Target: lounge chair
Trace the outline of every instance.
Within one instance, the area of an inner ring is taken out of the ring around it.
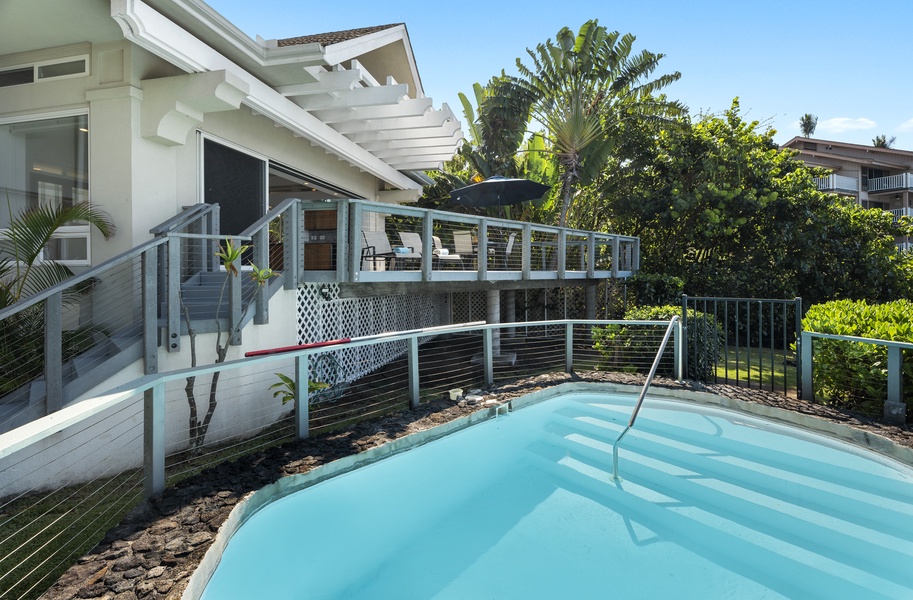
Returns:
[[[420,258],[422,257],[423,241],[420,234],[411,232],[398,232],[404,246],[409,248],[411,252],[415,254]],[[442,264],[446,262],[461,262],[461,258],[458,254],[450,255],[449,252],[445,254],[439,249],[436,246],[433,251],[433,255],[432,259]],[[440,240],[436,239],[436,244],[440,244]]]
[[[375,265],[375,270],[380,270],[376,268],[378,261],[384,261],[380,264],[388,265],[391,270],[395,267],[395,262],[397,258],[410,259],[420,259],[422,255],[411,252],[407,253],[396,253],[391,246],[388,237],[384,231],[363,231],[362,262],[368,261]]]
[[[440,239],[438,236],[432,236],[434,247],[433,253],[434,253],[436,259],[439,260],[442,265],[450,263],[450,264],[459,263],[461,268],[463,268],[463,262],[460,253],[450,253],[448,249],[444,248]]]

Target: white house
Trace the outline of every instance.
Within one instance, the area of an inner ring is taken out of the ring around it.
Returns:
[[[279,40],[251,39],[200,0],[3,0],[0,13],[0,194],[12,209],[0,211],[0,229],[19,210],[39,204],[89,201],[112,216],[118,234],[107,242],[83,225],[65,228],[46,254],[92,276],[91,291],[80,307],[65,310],[45,329],[58,332],[86,325],[102,328],[106,339],[94,341],[99,357],[50,354],[43,371],[22,378],[40,382],[0,401],[0,409],[28,401],[37,412],[15,409],[22,419],[46,413],[134,377],[189,366],[181,350],[189,328],[181,311],[197,292],[206,296],[209,319],[193,327],[200,334],[212,333],[216,313],[234,333],[231,359],[247,349],[279,346],[501,316],[501,294],[505,294],[504,318],[543,316],[541,311],[517,316],[517,293],[571,287],[586,289],[587,311],[593,313],[598,282],[632,273],[637,268],[637,239],[425,211],[402,205],[418,199],[431,171],[452,157],[462,143],[460,125],[447,105],[437,107],[425,96],[405,25],[394,24]],[[218,275],[219,265],[212,265],[212,248],[221,237],[247,232],[253,249],[243,262],[272,263],[283,276],[265,291],[235,291],[215,311],[213,285],[203,274]],[[394,255],[364,234],[383,231],[392,245],[408,247],[408,255]],[[144,245],[164,235],[173,235],[176,259]],[[348,376],[363,374],[372,365],[352,356]],[[94,270],[112,260],[128,262],[99,274]],[[297,204],[282,220],[276,214],[292,200]],[[401,231],[410,234],[411,244],[396,238]],[[467,241],[460,257],[455,240]],[[196,241],[178,237],[192,230]],[[50,349],[60,344],[52,331]]]
[[[103,244],[82,228],[72,228],[54,249],[54,256],[76,266],[97,264],[150,238],[149,229],[179,212],[183,206],[216,201],[222,206],[222,232],[237,233],[266,213],[270,205],[290,195],[306,199],[351,198],[397,202],[415,200],[421,192],[424,170],[434,169],[454,154],[461,142],[460,124],[446,105],[437,108],[425,97],[405,25],[398,24],[283,40],[250,39],[203,2],[158,0],[9,0],[0,9],[4,32],[0,39],[0,186],[15,210],[35,202],[66,202],[88,199],[111,214],[119,230],[115,240]],[[2,210],[0,225],[10,217]]]

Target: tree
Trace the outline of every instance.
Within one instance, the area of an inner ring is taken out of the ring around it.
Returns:
[[[226,289],[231,279],[240,276],[237,264],[241,261],[245,252],[249,249],[248,245],[235,245],[230,237],[220,244],[216,254],[225,270],[225,276],[220,287],[215,312],[216,336],[215,345],[216,359],[213,364],[221,364],[226,360],[231,339],[238,331],[228,332],[223,344],[221,322],[219,317]],[[191,453],[198,454],[202,449],[212,419],[218,404],[217,392],[221,371],[216,371],[211,374],[208,398],[208,407],[203,419],[199,420],[195,392],[196,376],[190,376],[186,378],[185,393],[189,410],[189,439]],[[181,297],[181,304],[190,339],[191,368],[197,367],[196,333],[193,327],[189,311]],[[251,263],[250,276],[258,286],[265,284],[275,273],[269,267],[259,268]]]
[[[491,122],[510,123],[510,115],[523,115],[525,123],[535,122],[545,128],[545,135],[558,162],[561,186],[558,225],[565,225],[579,186],[591,183],[601,172],[613,148],[612,131],[616,124],[634,115],[650,115],[659,119],[682,114],[685,109],[681,104],[653,95],[681,77],[677,72],[649,79],[664,55],[645,51],[632,56],[634,35],[609,32],[595,20],[585,22],[576,35],[567,26],[559,31],[554,42],[550,39],[527,52],[532,61],[532,67],[517,59],[518,76],[502,76],[492,81],[490,94],[482,106],[482,112]]]
[[[467,138],[455,158],[445,163],[443,171],[428,173],[435,183],[425,188],[423,195],[418,204],[424,208],[438,208],[446,204],[448,210],[472,214],[531,220],[537,220],[540,203],[513,206],[480,208],[449,205],[450,192],[455,189],[498,175],[506,177],[529,179],[550,186],[554,184],[555,172],[553,162],[547,158],[545,142],[540,133],[525,138],[526,116],[517,113],[497,115],[482,111],[481,107],[490,93],[489,88],[476,83],[473,87],[476,105],[472,104],[466,95],[459,93],[466,122]]]
[[[801,118],[799,122],[802,135],[807,138],[814,134],[817,125],[818,117],[806,112]]]
[[[640,169],[627,174],[624,188],[603,186],[604,210],[617,232],[641,237],[642,269],[647,272],[678,276],[685,280],[684,292],[690,295],[761,297],[803,297],[809,304],[836,298],[867,299],[877,301],[906,297],[913,293],[913,254],[896,252],[894,236],[910,229],[905,223],[894,224],[888,212],[864,209],[850,200],[817,191],[813,178],[824,174],[795,159],[795,152],[780,150],[773,140],[774,130],[758,131],[758,123],[742,120],[737,100],[722,116],[704,116],[698,122],[661,130],[657,136],[644,140]]]
[[[892,136],[889,140],[885,135],[877,135],[872,141],[873,146],[883,148],[892,148],[896,140],[896,136]]]

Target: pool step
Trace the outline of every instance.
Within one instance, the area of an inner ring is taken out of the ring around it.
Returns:
[[[913,504],[909,498],[893,498],[888,495],[876,493],[857,483],[852,486],[841,485],[803,472],[809,470],[802,458],[789,456],[789,461],[763,461],[733,454],[722,455],[708,448],[707,440],[696,439],[688,432],[674,429],[662,436],[635,429],[628,434],[620,449],[620,470],[625,471],[628,453],[632,452],[689,471],[691,477],[698,476],[722,481],[756,493],[771,496],[774,503],[784,499],[808,509],[827,512],[831,515],[889,534],[900,533],[907,537],[913,537]],[[601,426],[588,421],[568,420],[563,417],[547,425],[546,431],[574,443],[593,447],[596,451],[611,454],[611,446],[621,431],[620,427]]]
[[[763,523],[738,521],[729,511],[720,511],[715,503],[700,502],[708,509],[696,508],[695,499],[683,493],[668,496],[663,487],[626,480],[616,484],[611,478],[611,465],[594,465],[557,446],[545,443],[530,448],[538,458],[538,466],[565,483],[567,488],[613,508],[632,522],[657,534],[663,541],[679,545],[758,582],[788,597],[803,598],[821,597],[904,598],[909,592],[910,575],[896,573],[894,568],[886,572],[881,565],[848,564],[829,555],[828,549],[814,542],[804,544],[797,538],[787,540],[759,531],[755,527],[763,528]],[[771,574],[802,568],[801,589],[785,588],[786,584]]]
[[[600,469],[560,451],[556,446],[544,444],[533,451],[538,457],[538,466],[565,483],[567,488],[613,508],[631,522],[630,533],[634,536],[635,524],[641,530],[653,531],[661,541],[678,545],[791,598],[907,598],[909,578],[873,575],[868,565],[847,564],[790,542],[754,530],[748,525],[732,521],[714,511],[696,508],[691,500],[683,495],[669,496],[652,486],[648,487],[627,480],[617,484],[611,480],[611,469]],[[803,570],[797,588],[776,576],[798,568]],[[546,448],[550,448],[551,456],[539,453]]]
[[[546,426],[547,443],[535,444],[530,448],[559,472],[579,482],[581,476],[601,484],[600,493],[623,489],[626,496],[639,489],[642,502],[659,502],[665,518],[697,520],[711,528],[797,560],[828,563],[828,577],[848,572],[861,582],[876,577],[885,590],[910,585],[909,566],[913,560],[913,545],[909,531],[913,505],[909,499],[882,498],[855,485],[847,488],[789,470],[796,465],[805,472],[807,457],[782,456],[776,466],[741,456],[724,456],[707,448],[708,434],[676,428],[662,436],[632,430],[622,445],[620,467],[624,481],[618,489],[611,479],[611,446],[622,429],[621,419],[594,420],[593,411],[585,410],[573,418],[562,414]],[[839,549],[851,547],[856,556],[872,556],[872,564],[862,565]],[[710,513],[694,506],[708,506]],[[866,571],[880,573],[879,578]],[[655,424],[644,424],[650,430]]]

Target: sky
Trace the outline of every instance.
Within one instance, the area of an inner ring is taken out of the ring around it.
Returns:
[[[517,57],[530,64],[525,50],[546,41],[566,26],[576,32],[586,20],[596,19],[610,30],[636,35],[634,50],[665,54],[655,75],[680,71],[681,79],[664,89],[669,97],[687,104],[692,115],[723,112],[738,96],[743,116],[776,130],[775,141],[781,144],[800,134],[798,119],[807,112],[819,117],[814,138],[870,145],[877,135],[896,137],[895,148],[913,150],[913,71],[906,42],[913,11],[911,0],[882,0],[867,9],[863,4],[841,0],[766,0],[762,2],[731,0],[638,0],[626,2],[529,1],[499,0],[471,4],[396,0],[342,0],[318,2],[299,0],[207,0],[208,4],[250,37],[282,38],[393,23],[406,24],[425,94],[433,99],[435,108],[446,102],[463,121],[459,93],[472,97],[472,87],[504,71],[514,74]]]

